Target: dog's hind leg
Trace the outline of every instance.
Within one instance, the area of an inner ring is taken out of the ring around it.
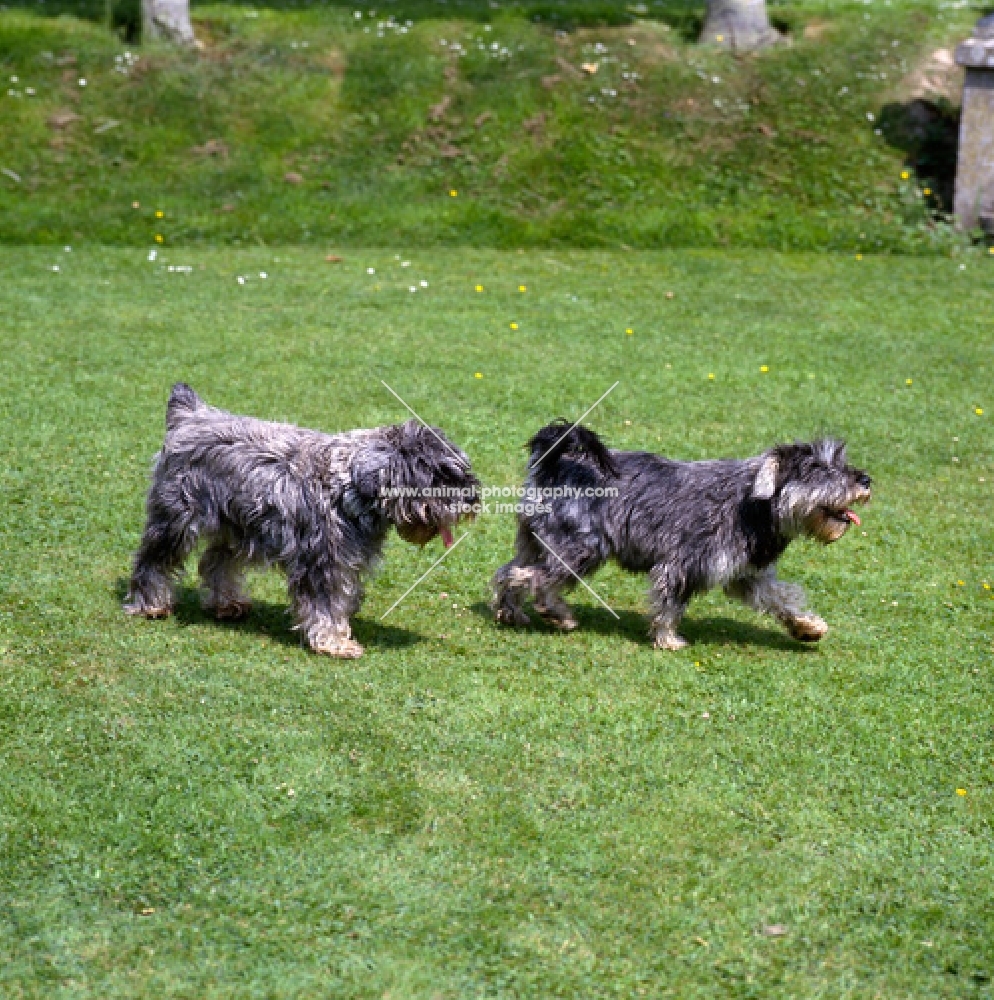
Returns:
[[[123,606],[127,614],[152,618],[166,617],[172,612],[174,603],[173,584],[186,558],[196,543],[198,533],[196,525],[188,511],[177,511],[156,502],[154,498],[149,502],[148,517],[141,543],[135,557],[129,588]]]
[[[251,599],[243,592],[243,575],[244,565],[227,538],[219,537],[212,540],[199,561],[199,573],[205,590],[202,600],[204,610],[210,612],[220,620],[235,620],[244,617],[251,610]]]
[[[773,567],[738,579],[727,585],[725,589],[727,594],[740,600],[753,609],[770,615],[783,625],[792,637],[801,641],[817,642],[828,632],[828,625],[817,615],[805,609],[805,594],[800,586],[779,580]]]

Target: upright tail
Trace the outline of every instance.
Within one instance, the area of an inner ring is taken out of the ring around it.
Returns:
[[[619,475],[619,470],[609,450],[596,433],[580,425],[574,426],[564,420],[560,419],[544,427],[535,434],[527,444],[530,452],[529,471],[537,481],[556,478],[554,471],[559,462],[565,458],[571,458],[595,467],[608,476],[615,477]]]
[[[167,405],[166,416],[166,422],[167,430],[172,430],[181,421],[191,414],[206,406],[203,401],[190,386],[182,382],[178,382],[172,388]]]

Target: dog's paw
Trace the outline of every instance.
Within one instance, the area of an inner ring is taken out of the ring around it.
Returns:
[[[571,631],[578,628],[578,622],[570,615],[565,615],[542,610],[536,607],[536,612],[545,624],[560,631]]]
[[[495,612],[495,619],[497,623],[504,625],[515,627],[527,627],[531,625],[531,620],[527,614],[523,609],[515,607],[500,607]]]
[[[364,647],[351,638],[340,638],[317,643],[311,645],[311,650],[316,653],[342,659],[358,659],[363,655]]]
[[[174,609],[170,606],[164,606],[154,607],[141,603],[132,602],[123,604],[123,609],[126,614],[136,617],[143,617],[149,619],[163,619],[169,617],[172,613]]]
[[[828,631],[828,624],[816,614],[803,614],[792,620],[788,627],[790,635],[797,640],[805,642],[816,642],[823,638]]]
[[[240,599],[236,600],[227,600],[223,602],[204,604],[204,610],[214,615],[215,618],[221,621],[234,621],[242,619],[250,613],[252,605],[251,601],[247,599]]]
[[[689,645],[688,641],[675,633],[664,633],[656,636],[654,643],[654,648],[662,650],[675,651],[685,648]]]

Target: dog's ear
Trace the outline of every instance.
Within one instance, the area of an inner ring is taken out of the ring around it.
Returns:
[[[382,491],[392,485],[389,480],[390,453],[375,449],[370,449],[357,454],[351,469],[351,485],[355,493],[367,503],[383,499]]]
[[[776,492],[777,478],[779,470],[779,460],[776,452],[768,452],[763,456],[763,460],[753,484],[751,498],[759,500],[767,500],[772,498]]]
[[[832,467],[843,468],[847,465],[847,454],[845,442],[834,438],[826,438],[815,442],[813,446],[813,450],[816,457],[827,465]]]

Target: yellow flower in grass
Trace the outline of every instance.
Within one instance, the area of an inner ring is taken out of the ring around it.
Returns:
[[[912,386],[913,382],[913,380],[909,378],[905,381],[906,386]]]
[[[524,293],[527,291],[527,287],[523,284],[519,285],[518,289],[520,293]]]
[[[160,234],[155,234],[154,238],[155,242],[162,244],[164,240],[164,237]]]
[[[927,187],[923,189],[923,195],[927,197],[928,196],[930,196],[932,192],[931,189]]]
[[[770,368],[766,365],[762,365],[761,367],[760,365],[760,372],[763,373],[768,373]]]
[[[715,377],[714,373],[709,373],[708,375],[708,379],[710,380],[714,380],[716,378]]]
[[[475,374],[474,372],[474,378],[478,379],[482,379],[484,375],[480,372],[476,372]]]
[[[902,180],[908,180],[910,176],[910,175],[909,171],[905,170],[906,171],[902,171],[901,176],[900,174]]]
[[[975,410],[975,414],[979,416],[982,416],[984,412],[982,408],[976,406]]]
[[[484,290],[482,284],[477,284],[475,287],[475,291],[481,294]]]
[[[450,189],[449,193],[450,197],[454,198],[458,196],[458,191],[455,189]]]
[[[510,325],[510,329],[513,330],[518,330],[518,324],[515,322],[511,322]]]
[[[160,219],[164,218],[164,213],[162,210],[158,210],[153,214],[155,214],[155,218]]]
[[[956,793],[958,796],[963,797],[967,795],[966,789],[962,788],[957,788]]]
[[[626,328],[626,335],[632,336],[634,332],[632,328]]]
[[[863,255],[858,253],[854,256],[857,261],[861,261],[863,259]]]

